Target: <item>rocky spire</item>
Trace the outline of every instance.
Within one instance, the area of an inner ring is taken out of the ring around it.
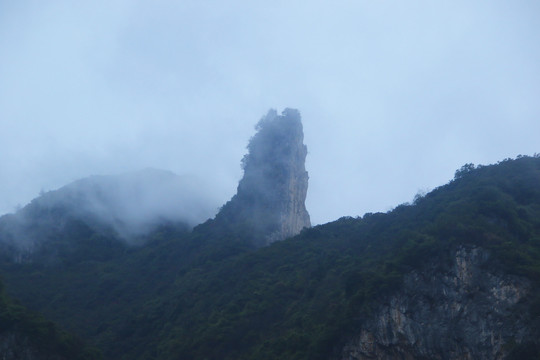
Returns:
[[[280,116],[275,110],[270,110],[267,115],[262,118],[256,126],[257,133],[252,137],[248,146],[248,153],[242,160],[244,175],[238,186],[237,193],[223,208],[217,218],[225,217],[233,223],[248,226],[255,236],[256,245],[261,246],[298,234],[304,227],[310,227],[310,218],[305,206],[308,183],[308,174],[305,168],[305,160],[307,153],[307,149],[303,142],[303,129],[299,112],[294,109],[285,109]]]

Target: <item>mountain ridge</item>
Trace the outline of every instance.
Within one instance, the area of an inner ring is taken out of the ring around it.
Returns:
[[[253,224],[225,219],[228,210],[188,231],[165,227],[150,234],[142,246],[123,248],[108,256],[115,244],[105,242],[94,255],[52,266],[35,263],[0,262],[7,290],[31,309],[39,311],[102,350],[106,359],[359,359],[427,358],[454,359],[466,358],[515,360],[540,356],[540,170],[540,157],[522,156],[486,166],[466,165],[456,171],[454,179],[408,204],[403,204],[386,213],[367,213],[358,218],[344,217],[330,223],[302,229],[296,236],[267,244],[266,233],[254,232]],[[85,236],[83,229],[76,229],[70,233],[72,240]]]
[[[11,252],[20,259],[30,259],[35,251],[42,251],[51,246],[49,242],[57,242],[74,228],[85,231],[89,241],[107,238],[130,244],[139,244],[143,242],[146,235],[165,225],[183,228],[187,230],[213,216],[217,208],[209,190],[200,180],[190,176],[179,176],[169,171],[148,168],[143,170],[115,175],[95,175],[74,181],[56,190],[45,192],[15,213],[0,217],[0,242],[4,248],[4,255]],[[69,239],[65,239],[65,245],[69,247]]]
[[[518,277],[529,284],[527,296],[516,303],[493,303],[495,309],[506,307],[523,313],[522,334],[518,337],[502,336],[496,351],[501,359],[516,359],[517,354],[538,354],[538,318],[532,315],[540,308],[540,279],[540,158],[523,157],[484,167],[459,169],[453,181],[434,190],[410,205],[401,205],[387,213],[368,213],[360,218],[345,217],[330,223],[306,229],[295,237],[256,250],[235,244],[235,239],[212,234],[204,226],[190,233],[167,236],[125,255],[123,259],[89,264],[72,264],[68,275],[63,268],[36,271],[33,267],[3,270],[11,289],[19,288],[13,294],[75,332],[84,324],[87,328],[83,337],[91,336],[92,344],[104,350],[106,358],[140,358],[177,359],[193,358],[226,359],[334,359],[346,353],[349,360],[358,350],[351,350],[356,336],[367,330],[376,335],[376,328],[364,328],[384,310],[412,273],[434,279],[454,268],[456,252],[464,251],[463,260],[471,250],[490,255],[477,268],[491,269],[483,276]],[[391,352],[366,353],[370,356],[427,356],[411,344],[385,342],[374,337],[374,349],[386,349]],[[478,350],[470,353],[488,359],[493,348]],[[433,346],[431,355],[442,356],[449,348]],[[25,290],[20,286],[23,279],[32,279],[33,287]],[[450,299],[440,294],[432,300],[443,305]],[[399,340],[408,334],[396,326],[393,330]],[[115,304],[109,314],[97,304]],[[483,295],[472,286],[468,293]],[[60,290],[64,297],[60,302],[55,293]],[[86,290],[76,286],[80,281],[84,281]],[[90,327],[88,316],[96,323]]]

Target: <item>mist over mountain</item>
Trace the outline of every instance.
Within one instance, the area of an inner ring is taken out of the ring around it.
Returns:
[[[54,191],[43,193],[18,212],[0,217],[0,244],[6,249],[5,253],[13,252],[23,257],[37,250],[47,253],[47,261],[56,261],[59,246],[63,248],[61,257],[68,259],[73,257],[72,251],[79,252],[72,238],[85,239],[86,246],[95,247],[108,243],[112,239],[121,239],[130,244],[141,244],[147,241],[147,235],[160,227],[172,225],[188,230],[212,217],[218,209],[210,188],[202,180],[188,176],[178,176],[169,171],[146,169],[141,171],[117,175],[93,176],[76,181]],[[255,125],[256,132],[247,146],[248,152],[241,161],[244,174],[232,199],[221,207],[215,218],[201,228],[211,229],[212,232],[249,234],[249,243],[257,247],[290,237],[311,226],[309,214],[305,206],[308,184],[308,174],[305,168],[307,149],[303,142],[303,128],[299,111],[288,107],[279,116],[276,110],[271,110]]]
[[[47,237],[64,231],[70,222],[77,221],[82,222],[95,232],[118,237],[129,242],[134,241],[158,226],[171,223],[182,224],[190,228],[213,216],[218,209],[218,205],[213,198],[211,189],[200,179],[190,176],[179,176],[171,172],[149,168],[140,171],[116,175],[93,176],[76,181],[56,190],[43,193],[29,204],[14,214],[5,215],[0,220],[0,240],[17,246],[30,247]]]
[[[73,261],[53,266],[29,262],[14,264],[10,261],[0,261],[0,266],[9,294],[101,349],[106,359],[318,359],[322,360],[415,359],[502,359],[506,360],[537,359],[540,352],[540,157],[522,157],[488,166],[464,165],[449,183],[415,199],[414,204],[403,204],[386,213],[369,213],[360,218],[344,217],[333,222],[304,230],[297,236],[256,248],[244,245],[252,243],[253,236],[241,222],[224,227],[222,222],[214,220],[195,227],[192,232],[151,234],[144,245],[109,256],[115,245],[93,246],[92,258],[87,251]],[[79,229],[68,234],[75,245],[84,232]]]
[[[254,243],[258,246],[263,246],[296,235],[303,229],[311,226],[310,217],[305,205],[309,177],[305,167],[305,161],[307,154],[307,148],[303,141],[303,128],[299,111],[295,109],[287,108],[279,115],[275,110],[271,110],[260,120],[256,126],[257,133],[252,137],[248,145],[248,152],[242,160],[244,174],[238,185],[237,192],[230,201],[224,205],[216,217],[216,222],[230,226],[241,226],[246,228],[252,235]]]
[[[450,182],[385,213],[367,213],[362,217],[346,217],[311,228],[305,204],[308,176],[304,163],[307,154],[299,111],[288,108],[280,114],[272,110],[260,120],[242,163],[245,172],[232,199],[221,208],[215,217],[191,227],[206,216],[198,183],[190,182],[163,171],[147,170],[134,174],[86,178],[39,197],[23,209],[0,219],[0,272],[6,284],[6,292],[33,311],[37,311],[101,351],[106,359],[205,359],[236,360],[240,359],[355,360],[383,359],[508,360],[540,358],[540,156],[520,156],[487,166],[463,165]],[[26,244],[34,257],[8,256],[11,244]],[[117,239],[121,236],[140,246],[129,246]],[[39,251],[32,252],[34,244],[40,243]]]

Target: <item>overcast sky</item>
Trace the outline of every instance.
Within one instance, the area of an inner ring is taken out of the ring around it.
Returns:
[[[532,155],[540,150],[540,2],[531,0],[349,1],[210,1],[140,1],[132,0],[80,1],[0,1],[0,213],[11,212],[18,204],[24,205],[42,190],[51,190],[88,175],[120,173],[150,167],[199,176],[214,186],[218,203],[226,202],[235,192],[241,174],[240,161],[257,122],[271,107],[281,112],[286,106],[301,110],[308,153],[306,166],[310,176],[307,206],[314,224],[327,222],[345,215],[358,216],[367,212],[386,211],[413,198],[418,191],[426,191],[450,181],[456,169],[466,163],[487,164],[520,154]]]

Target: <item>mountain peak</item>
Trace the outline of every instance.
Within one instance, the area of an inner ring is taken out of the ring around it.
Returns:
[[[247,225],[256,237],[256,245],[261,246],[298,234],[304,227],[310,227],[310,218],[305,206],[308,183],[308,174],[305,168],[305,160],[307,153],[307,148],[303,143],[303,129],[299,111],[294,109],[285,109],[280,116],[275,110],[270,110],[258,123],[255,128],[257,132],[251,139],[247,147],[248,152],[242,160],[244,174],[238,186],[236,195],[224,206],[216,219],[226,219],[232,223]]]

